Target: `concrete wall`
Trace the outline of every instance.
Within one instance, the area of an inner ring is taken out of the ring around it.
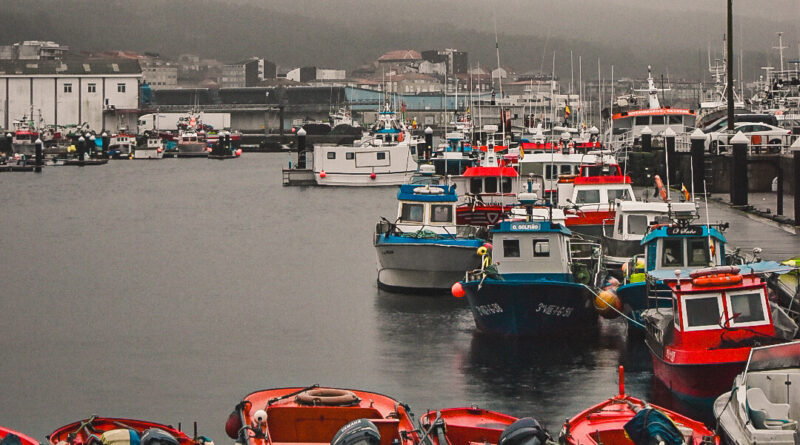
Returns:
[[[777,168],[773,162],[777,160],[780,164],[783,172],[784,193],[793,194],[795,190],[795,174],[791,155],[774,156],[764,155],[753,155],[748,158],[748,187],[750,192],[771,192],[773,179],[777,176]],[[707,185],[710,192],[715,193],[730,193],[732,162],[732,156],[707,156],[706,160],[710,160],[711,168],[706,177]],[[680,169],[680,173],[685,179],[687,188],[690,188],[691,156],[687,153],[678,153]]]

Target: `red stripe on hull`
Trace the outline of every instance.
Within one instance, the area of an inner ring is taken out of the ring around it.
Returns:
[[[611,210],[612,211],[589,211],[577,212],[577,216],[567,217],[565,222],[567,227],[581,225],[601,225],[606,224],[613,225],[613,221],[615,216],[615,211]],[[609,220],[611,221],[604,221]]]

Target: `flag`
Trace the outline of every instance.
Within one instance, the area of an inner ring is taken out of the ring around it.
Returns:
[[[519,147],[520,154],[519,158],[520,160],[524,159],[524,153],[523,144],[521,141]]]
[[[683,194],[683,198],[684,196],[685,201],[690,201],[690,195],[687,189],[683,183],[682,185],[681,191]]]
[[[569,116],[571,113],[571,111],[567,101],[565,101],[565,118]]]

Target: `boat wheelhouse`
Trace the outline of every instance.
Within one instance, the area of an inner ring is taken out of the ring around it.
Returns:
[[[423,185],[403,184],[398,192],[398,213],[393,223],[385,219],[377,225],[373,240],[378,259],[378,287],[397,292],[430,293],[447,292],[453,283],[463,277],[464,271],[480,267],[481,257],[475,252],[485,241],[479,238],[475,226],[456,226],[456,188],[451,185]]]
[[[609,152],[579,153],[564,154],[561,150],[549,151],[537,151],[531,152],[523,147],[524,155],[518,161],[518,168],[520,176],[525,176],[532,173],[544,177],[544,192],[548,198],[552,194],[557,194],[557,184],[560,176],[577,176],[580,172],[580,166],[584,164],[616,164],[615,159]]]
[[[143,145],[138,145],[134,150],[134,154],[133,159],[159,159],[163,158],[164,152],[164,145],[162,140],[157,137],[147,137]]]
[[[797,424],[800,419],[800,340],[782,344],[752,348],[744,371],[735,378],[732,390],[719,396],[714,403],[713,409],[715,418],[719,419],[719,427],[729,443],[737,445],[762,444],[781,445],[795,445],[800,442],[800,431]]]
[[[491,230],[493,249],[484,255],[481,268],[467,272],[465,280],[453,286],[454,297],[466,295],[477,327],[480,331],[503,336],[551,336],[594,327],[598,318],[592,303],[595,294],[589,286],[594,284],[597,261],[580,262],[573,258],[569,229],[553,220],[563,218],[559,209],[535,208],[527,205],[527,219],[522,221],[502,221]],[[528,200],[524,193],[520,198]]]
[[[597,163],[581,165],[578,176],[574,177],[561,176],[558,183],[558,206],[564,208],[567,216],[566,225],[576,232],[601,238],[604,225],[610,225],[615,215],[615,202],[620,201],[636,201],[633,191],[631,178],[623,174],[619,164],[611,164]]]
[[[765,282],[755,273],[740,274],[740,268],[733,266],[718,266],[692,271],[688,277],[681,279],[681,270],[675,270],[676,278],[668,283],[671,294],[671,307],[647,309],[641,313],[646,327],[646,343],[651,354],[655,376],[678,397],[696,402],[711,401],[730,388],[735,378],[744,368],[752,347],[772,344],[784,341],[776,337]]]
[[[316,144],[314,148],[313,163],[313,171],[317,185],[344,186],[394,186],[407,183],[418,169],[416,158],[417,141],[411,135],[407,128],[396,116],[394,112],[386,110],[378,113],[378,120],[365,137],[349,145]]]
[[[615,202],[615,215],[613,225],[604,225],[602,239],[604,264],[609,268],[618,272],[620,267],[633,257],[644,253],[644,246],[641,242],[651,227],[659,222],[672,221],[671,216],[679,215],[683,218],[689,217],[693,219],[697,216],[697,208],[694,202],[671,203],[659,202],[624,201],[620,200]]]
[[[115,159],[128,159],[135,152],[136,140],[134,135],[122,133],[113,135],[109,138],[108,156]]]
[[[175,156],[180,157],[208,157],[208,146],[204,139],[202,139],[199,133],[190,127],[180,133],[177,143]]]
[[[430,160],[435,167],[436,174],[443,175],[461,175],[469,167],[474,166],[477,162],[477,153],[474,153],[471,145],[460,132],[446,133],[445,140],[447,141],[439,145]]]

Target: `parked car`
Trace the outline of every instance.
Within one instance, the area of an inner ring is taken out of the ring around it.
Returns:
[[[766,146],[770,152],[779,152],[782,145],[789,136],[791,132],[783,128],[767,124],[755,122],[736,122],[732,133],[725,128],[714,131],[708,131],[704,130],[708,136],[706,142],[707,150],[713,153],[726,151],[723,146],[729,145],[730,138],[737,133],[741,132],[750,139],[752,145],[757,146]]]

